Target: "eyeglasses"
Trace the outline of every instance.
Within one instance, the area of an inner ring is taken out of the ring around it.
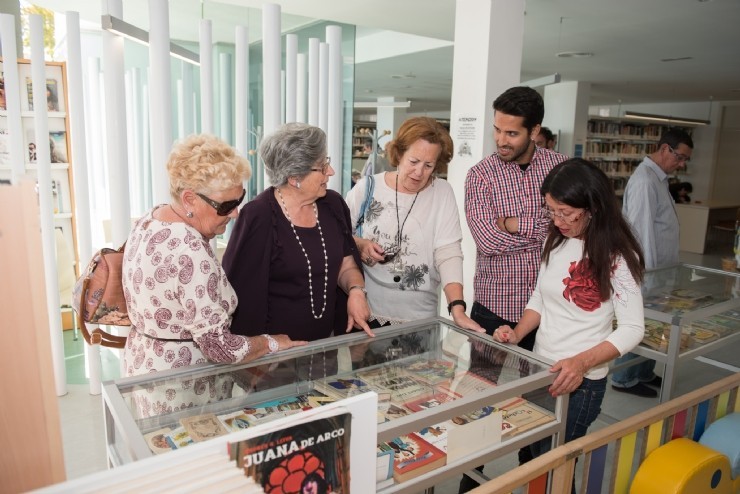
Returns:
[[[331,158],[327,155],[323,164],[320,168],[311,168],[311,171],[319,171],[323,174],[326,175],[328,171],[328,169],[331,163]]]
[[[679,162],[683,162],[687,163],[690,162],[690,157],[686,155],[681,153],[677,153],[673,148],[669,146],[669,148],[670,152],[674,155]]]
[[[236,208],[240,205],[244,198],[246,194],[246,189],[244,189],[241,197],[237,200],[233,200],[225,201],[220,203],[211,199],[203,194],[195,192],[202,200],[211,206],[216,210],[217,215],[222,216],[227,216]]]
[[[563,222],[567,224],[571,224],[577,221],[586,211],[585,209],[575,214],[566,215],[562,213],[551,210],[547,207],[543,207],[542,211],[544,215],[552,220],[558,219]]]

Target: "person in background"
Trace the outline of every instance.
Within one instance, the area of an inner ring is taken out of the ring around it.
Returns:
[[[432,317],[438,314],[438,295],[440,286],[446,297],[449,312],[457,326],[482,332],[481,326],[467,316],[463,293],[461,234],[458,210],[452,189],[447,181],[435,178],[434,172],[451,161],[453,149],[452,139],[446,129],[434,119],[426,117],[415,117],[407,120],[400,126],[396,138],[386,145],[390,163],[396,170],[392,172],[382,172],[374,175],[375,187],[363,221],[362,235],[354,237],[365,266],[366,284],[371,312],[370,325],[375,327]],[[353,227],[356,229],[367,189],[365,176],[347,196]]]
[[[252,335],[264,332],[270,334],[285,334],[294,339],[313,341],[349,331],[356,326],[373,335],[367,323],[370,313],[366,297],[360,258],[352,236],[349,212],[341,196],[327,187],[329,179],[334,173],[327,152],[327,137],[319,127],[299,123],[290,123],[283,126],[263,140],[260,150],[272,186],[245,205],[237,220],[223,258],[224,269],[240,300],[249,301],[243,310],[236,309],[234,323],[240,334]]]
[[[549,225],[548,219],[542,215],[543,202],[539,189],[544,179],[553,167],[568,158],[563,155],[535,145],[534,141],[540,131],[544,113],[544,103],[537,91],[528,87],[514,87],[505,91],[493,102],[494,116],[494,137],[498,150],[469,169],[465,184],[465,212],[469,228],[476,245],[476,269],[474,279],[474,302],[470,316],[490,334],[501,325],[515,326],[535,286],[542,247]],[[474,352],[471,356],[472,366],[483,376],[494,377],[490,370],[500,359],[500,355],[480,355]],[[464,475],[460,485],[460,492],[466,492],[479,484]],[[518,344],[529,351],[533,349],[535,330]],[[522,450],[521,463],[528,460],[529,450]]]
[[[362,177],[361,172],[357,171],[358,170],[353,170],[351,173],[351,187],[354,187],[356,184],[360,179]]]
[[[692,184],[688,182],[678,182],[669,184],[669,190],[673,199],[675,203],[683,204],[687,204],[691,202],[691,199],[689,195],[693,190]]]
[[[669,175],[684,167],[690,159],[693,149],[693,140],[684,130],[673,128],[665,132],[659,140],[657,149],[642,161],[628,181],[623,198],[623,214],[632,227],[644,253],[646,270],[653,269],[679,263],[679,224],[673,200],[669,191],[668,182]],[[658,393],[656,389],[661,387],[662,379],[654,373],[655,361],[648,360],[613,372],[611,380],[613,390],[643,397],[657,397]],[[615,365],[625,363],[638,357],[634,354],[630,353],[616,360]]]
[[[591,163],[577,157],[559,164],[546,177],[540,189],[546,203],[544,214],[552,219],[542,253],[542,261],[536,287],[515,327],[503,324],[492,335],[497,342],[516,344],[539,326],[533,351],[555,362],[550,371],[558,374],[548,392],[553,396],[569,394],[564,442],[568,442],[585,435],[589,426],[598,416],[605,393],[609,361],[628,352],[640,343],[644,335],[644,317],[640,284],[643,278],[644,263],[640,245],[623,217],[607,176]],[[537,457],[550,449],[551,439],[547,438],[531,445],[532,456]]]
[[[238,336],[231,331],[233,326],[232,315],[238,304],[238,299],[208,241],[225,231],[227,224],[234,218],[245,193],[242,184],[251,174],[249,163],[224,142],[211,135],[192,135],[173,146],[167,165],[170,183],[171,203],[158,205],[135,223],[126,243],[122,281],[131,327],[123,353],[124,372],[127,377],[207,362],[248,362],[264,355],[305,343],[280,334],[248,337]],[[220,383],[207,383],[210,389],[196,396],[191,386],[175,387],[169,393],[143,392],[135,397],[142,416],[149,416],[190,402],[192,406],[213,395],[220,395],[231,388]]]
[[[555,149],[556,141],[555,135],[553,133],[549,128],[543,126],[535,137],[535,142],[536,146],[548,149],[553,150]]]

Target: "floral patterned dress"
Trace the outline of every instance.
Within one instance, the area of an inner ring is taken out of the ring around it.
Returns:
[[[194,229],[183,223],[169,223],[152,218],[153,210],[136,223],[127,241],[123,266],[123,287],[132,324],[123,356],[126,376],[133,376],[169,369],[184,367],[208,361],[235,362],[242,360],[250,351],[247,338],[230,333],[231,316],[237,305],[237,298],[207,240]],[[228,397],[234,383],[228,375],[218,377],[172,382],[135,393],[134,399],[142,417],[167,413]]]

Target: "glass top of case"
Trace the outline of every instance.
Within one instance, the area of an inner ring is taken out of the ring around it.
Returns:
[[[740,276],[735,274],[718,270],[683,264],[675,266],[646,272],[643,287],[643,302],[646,309],[666,314],[679,315],[720,304],[732,300],[738,301],[740,297]]]
[[[547,371],[550,365],[492,342],[490,337],[461,330],[438,319],[378,329],[373,339],[360,332],[319,341],[246,364],[198,366],[123,379],[115,383],[139,428],[152,446],[151,437],[176,441],[192,434],[222,434],[256,425],[363,392],[376,391],[379,397],[379,423],[479,393],[490,392],[491,388]],[[193,416],[211,418],[203,422],[210,432],[197,431],[192,421]],[[176,396],[174,403],[168,396]]]

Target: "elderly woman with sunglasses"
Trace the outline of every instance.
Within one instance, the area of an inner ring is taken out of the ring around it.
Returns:
[[[293,341],[285,335],[238,336],[230,330],[233,324],[232,315],[237,306],[237,297],[208,241],[225,231],[227,224],[237,216],[237,208],[244,197],[243,181],[248,179],[251,173],[249,163],[224,142],[211,135],[193,135],[174,145],[167,163],[170,185],[171,203],[156,207],[136,222],[128,238],[123,265],[123,287],[132,324],[124,352],[125,375],[130,376],[191,365],[207,361],[232,363],[249,361],[264,355],[306,343],[302,341]],[[191,390],[173,389],[171,393],[160,396],[155,394],[138,396],[137,400],[144,415],[195,401]],[[211,383],[213,389],[204,392],[204,396],[220,393],[229,388]],[[238,302],[249,304],[248,300]]]
[[[449,312],[458,326],[478,331],[484,330],[466,315],[466,305],[463,299],[462,236],[457,205],[451,186],[445,180],[435,179],[434,173],[448,164],[452,157],[453,145],[447,130],[433,118],[417,117],[407,120],[402,124],[395,139],[388,143],[386,151],[389,161],[396,171],[379,173],[373,176],[374,186],[369,198],[366,176],[348,193],[347,200],[356,232],[358,223],[362,224],[361,235],[356,235],[355,239],[363,259],[371,312],[371,328],[431,317],[438,315],[440,285],[445,295]],[[360,217],[360,212],[364,208],[364,216]]]
[[[305,124],[293,123],[284,125],[261,142],[260,153],[272,185],[242,208],[223,258],[224,269],[240,300],[246,303],[234,313],[235,326],[240,334],[253,335],[263,333],[273,334],[284,333],[293,338],[310,341],[324,338],[360,327],[372,335],[366,321],[369,315],[363,276],[359,266],[360,260],[351,234],[349,212],[341,196],[327,187],[329,179],[334,173],[328,156],[326,135],[320,128]]]

